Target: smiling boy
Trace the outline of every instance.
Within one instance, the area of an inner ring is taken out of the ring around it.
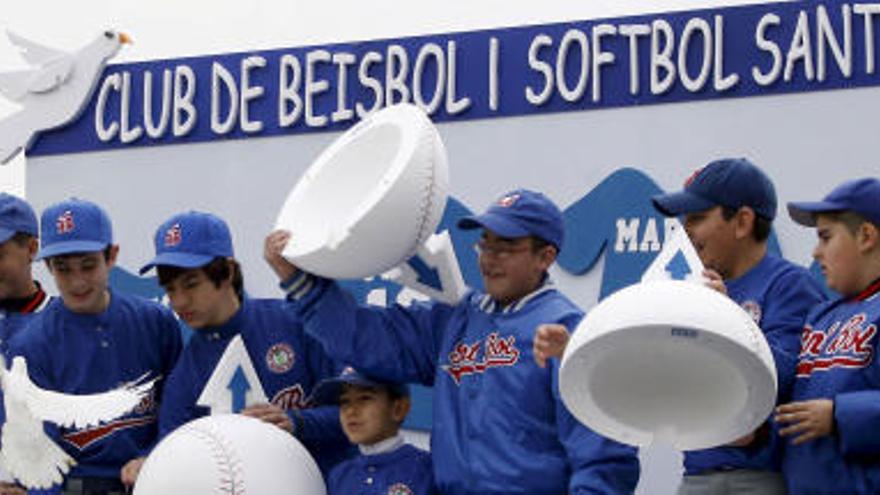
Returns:
[[[540,369],[531,358],[532,339],[539,323],[556,322],[572,329],[583,316],[583,311],[556,289],[547,272],[563,245],[564,223],[560,209],[542,193],[521,189],[505,194],[482,214],[460,219],[460,228],[483,230],[476,250],[486,292],[472,291],[455,305],[434,302],[384,308],[357,304],[335,282],[300,271],[280,255],[291,233],[276,231],[266,239],[267,260],[281,280],[296,313],[302,316],[307,331],[322,343],[329,352],[366,373],[387,381],[433,385],[434,391],[431,445],[435,480],[440,494],[555,495],[561,493],[632,493],[640,473],[634,450],[600,436],[575,420],[560,401],[555,369]]]
[[[151,395],[132,412],[97,429],[48,427],[51,435],[77,463],[65,479],[64,495],[96,494],[123,494],[125,490],[120,475],[126,466],[149,451],[157,440],[157,415],[163,385],[180,352],[181,338],[178,325],[170,311],[155,302],[117,292],[109,288],[109,274],[117,259],[119,246],[114,244],[110,219],[101,207],[89,201],[71,199],[48,206],[41,216],[41,247],[37,257],[45,261],[61,296],[55,299],[9,342],[9,354],[25,356],[31,380],[42,388],[70,394],[87,394],[104,392],[145,377],[158,380]]]

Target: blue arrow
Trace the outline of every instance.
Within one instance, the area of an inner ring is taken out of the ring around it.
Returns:
[[[680,249],[665,267],[666,270],[674,280],[684,280],[692,271],[681,250]]]
[[[245,408],[246,396],[247,392],[251,388],[249,383],[241,366],[238,366],[227,387],[232,394],[232,413],[240,413]]]
[[[414,256],[407,261],[407,264],[414,269],[417,275],[417,281],[422,284],[432,288],[438,291],[442,291],[443,289],[438,270],[430,266],[418,256]]]

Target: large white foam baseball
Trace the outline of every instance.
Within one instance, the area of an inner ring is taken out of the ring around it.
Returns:
[[[290,435],[273,425],[241,415],[215,415],[201,418],[184,425],[173,432],[160,442],[148,457],[141,470],[134,488],[134,495],[168,495],[175,494],[198,495],[274,495],[283,493],[293,495],[322,495],[326,494],[322,476],[315,462],[303,446]]]
[[[292,238],[282,253],[287,259],[308,272],[332,278],[360,278],[380,274],[398,265],[413,255],[418,247],[435,231],[445,209],[448,187],[448,170],[446,152],[437,130],[423,111],[412,104],[400,104],[385,108],[367,117],[338,138],[316,159],[290,192],[276,220],[276,227],[292,231]]]
[[[775,403],[777,382],[774,360],[763,334],[750,315],[727,297],[699,284],[671,280],[639,283],[616,292],[594,307],[576,329],[563,357],[560,372],[560,390],[564,403],[578,419],[603,435],[631,445],[646,446],[658,439],[681,450],[701,449],[728,443],[754,430],[768,417]]]

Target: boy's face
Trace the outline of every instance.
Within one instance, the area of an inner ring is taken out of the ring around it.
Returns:
[[[389,395],[387,390],[383,388],[369,388],[345,385],[340,397],[340,420],[344,431],[350,442],[363,445],[372,445],[395,435],[398,431],[409,410],[409,399],[405,397],[392,400]]]
[[[735,219],[725,220],[720,205],[707,210],[686,214],[684,218],[684,227],[701,261],[705,267],[716,271],[725,278],[729,275],[731,260],[737,249],[736,241],[737,237]]]
[[[37,251],[37,240],[33,238],[26,243],[20,243],[12,238],[0,244],[0,300],[10,298],[27,297],[31,286],[31,262]]]
[[[201,268],[186,270],[163,286],[166,292],[173,310],[189,326],[194,329],[198,329],[225,324],[237,308],[228,308],[230,302],[238,299],[229,297],[228,291],[232,291],[230,281],[222,281],[219,287],[209,278]]]
[[[479,256],[478,261],[486,292],[496,300],[504,304],[510,303],[527,295],[538,287],[544,273],[554,261],[554,248],[546,246],[536,251],[533,247],[533,241],[529,236],[513,239],[501,237],[489,231],[484,231],[478,246]]]
[[[48,259],[49,269],[54,279],[64,305],[73,313],[94,314],[100,313],[106,309],[109,303],[108,285],[109,281],[109,271],[115,262],[118,251],[118,246],[110,246],[109,259],[105,257],[104,252],[80,253],[53,257]]]
[[[854,295],[864,288],[862,281],[864,277],[861,268],[859,247],[856,237],[845,224],[828,216],[818,215],[816,225],[818,241],[812,255],[820,266],[828,287],[845,296]]]

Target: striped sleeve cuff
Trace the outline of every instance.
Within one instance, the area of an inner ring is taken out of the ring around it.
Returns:
[[[315,286],[316,278],[315,276],[301,270],[299,270],[290,278],[280,283],[281,289],[285,291],[287,299],[293,301],[299,301],[309,294]]]

